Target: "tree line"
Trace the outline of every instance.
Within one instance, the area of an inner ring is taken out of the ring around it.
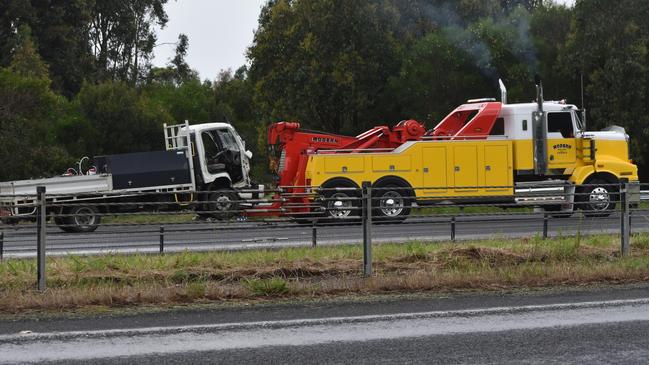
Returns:
[[[573,8],[542,0],[270,0],[262,7],[254,40],[247,52],[249,63],[236,70],[223,70],[215,80],[203,80],[184,60],[191,41],[181,34],[176,44],[176,54],[165,67],[152,67],[151,60],[156,43],[155,27],[164,26],[169,19],[163,8],[167,0],[68,1],[4,0],[0,2],[0,138],[0,180],[56,175],[81,156],[162,149],[161,123],[229,121],[237,128],[255,154],[254,175],[263,181],[266,171],[265,129],[269,123],[281,120],[300,120],[305,127],[352,135],[378,124],[393,124],[403,119],[417,118],[431,128],[456,106],[470,98],[498,96],[497,79],[502,78],[508,87],[510,103],[534,100],[533,78],[536,73],[543,77],[546,99],[564,99],[582,107],[581,81],[590,129],[597,130],[612,124],[623,126],[631,137],[632,158],[639,164],[642,179],[649,178],[649,66],[647,61],[649,41],[649,2],[638,0],[577,0]]]

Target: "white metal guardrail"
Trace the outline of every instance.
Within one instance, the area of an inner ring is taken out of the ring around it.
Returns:
[[[640,192],[641,194],[641,200],[644,201],[649,201],[649,190],[644,190]]]
[[[440,202],[435,190],[456,191],[458,187],[415,187],[373,186],[368,182],[359,187],[344,187],[321,188],[316,192],[293,191],[298,187],[266,190],[262,195],[275,194],[265,199],[243,199],[227,191],[216,197],[214,191],[192,192],[191,206],[179,198],[177,192],[145,192],[123,196],[103,196],[98,200],[76,199],[59,201],[56,194],[47,194],[44,187],[40,187],[38,196],[31,196],[29,202],[17,207],[0,199],[0,261],[6,249],[14,258],[36,250],[39,266],[39,288],[44,289],[44,258],[47,239],[49,252],[58,254],[119,252],[179,252],[186,249],[205,250],[221,244],[223,248],[249,246],[252,242],[284,240],[316,246],[318,242],[358,242],[362,239],[364,251],[364,275],[371,275],[371,253],[372,231],[376,228],[379,236],[397,240],[409,237],[448,237],[454,242],[460,224],[464,235],[484,237],[495,226],[494,234],[502,234],[505,222],[516,221],[515,228],[527,236],[542,232],[541,238],[547,238],[551,227],[562,234],[567,231],[620,233],[621,253],[629,252],[631,223],[635,222],[636,228],[647,231],[649,209],[634,203],[649,201],[649,185],[628,184],[611,186],[613,193],[603,198],[599,190],[564,190],[562,195],[549,184],[507,186],[516,190],[515,195],[493,196],[495,200],[463,201],[464,197]],[[265,204],[261,210],[254,207],[259,202],[266,204],[282,201],[280,208]],[[12,201],[21,196],[2,193],[0,197]],[[521,204],[515,197],[529,198],[531,204]],[[18,218],[12,214],[14,208],[26,212]],[[572,214],[580,214],[575,221],[568,220]],[[415,189],[425,192],[415,199]],[[358,223],[362,223],[362,232],[355,228]],[[503,186],[490,186],[498,192]],[[598,185],[581,185],[590,189]],[[468,187],[473,191],[483,187]],[[77,238],[68,232],[78,233]],[[399,222],[407,226],[393,225]]]

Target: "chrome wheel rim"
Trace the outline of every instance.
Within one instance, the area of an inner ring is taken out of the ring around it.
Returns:
[[[610,195],[607,189],[603,187],[596,187],[590,192],[589,197],[589,203],[593,210],[605,210],[609,208],[610,202]]]
[[[85,207],[83,208],[78,208],[74,216],[74,221],[77,226],[91,226],[95,224],[96,220],[96,216],[94,210],[90,208]]]
[[[337,219],[349,217],[352,213],[353,204],[350,196],[342,192],[338,192],[331,195],[328,199],[327,206],[327,210],[330,216]]]
[[[215,201],[216,205],[216,210],[221,211],[227,211],[231,209],[232,205],[232,201],[228,195],[219,195]]]
[[[383,215],[389,217],[396,217],[400,215],[403,211],[404,207],[404,200],[401,194],[395,191],[389,191],[382,195],[379,201],[379,207]]]

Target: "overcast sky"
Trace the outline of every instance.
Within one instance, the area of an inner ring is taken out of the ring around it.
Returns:
[[[165,8],[169,17],[169,21],[166,27],[158,32],[158,44],[176,42],[179,34],[184,33],[189,37],[189,48],[186,60],[191,67],[199,72],[201,79],[214,79],[221,69],[235,69],[246,63],[245,54],[246,48],[252,43],[254,31],[257,27],[258,18],[262,6],[267,0],[170,0]],[[175,50],[175,45],[163,45],[155,48],[154,66],[163,66],[172,58]]]
[[[175,45],[166,43],[175,43],[180,32],[186,34],[189,38],[189,48],[186,60],[192,68],[198,71],[201,78],[213,80],[220,70],[229,68],[235,70],[246,63],[245,53],[248,46],[252,43],[254,31],[257,26],[258,17],[262,6],[267,0],[170,0],[166,7],[169,21],[166,27],[158,32],[158,41],[159,45],[155,50],[154,66],[165,66],[173,56]],[[575,0],[557,0],[557,2],[572,5]]]

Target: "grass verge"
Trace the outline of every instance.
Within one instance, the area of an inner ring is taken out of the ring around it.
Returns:
[[[368,278],[361,277],[362,253],[361,245],[311,248],[289,248],[281,250],[195,253],[191,252],[162,255],[110,255],[85,257],[75,256],[49,258],[47,264],[47,292],[41,293],[34,291],[36,272],[35,260],[7,260],[0,263],[0,312],[17,313],[32,310],[64,310],[93,307],[117,307],[153,304],[163,306],[184,303],[249,300],[272,298],[307,298],[329,296],[399,292],[508,289],[604,283],[626,283],[646,281],[649,277],[649,233],[632,236],[632,255],[622,258],[619,254],[619,239],[615,236],[562,237],[546,240],[536,237],[525,239],[492,239],[459,244],[414,242],[407,244],[376,244],[373,251],[375,276]]]

